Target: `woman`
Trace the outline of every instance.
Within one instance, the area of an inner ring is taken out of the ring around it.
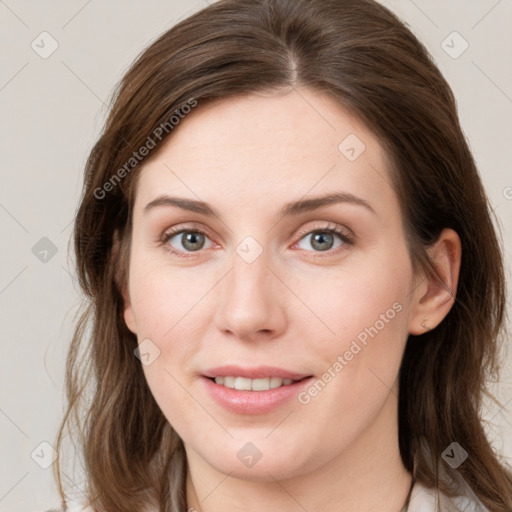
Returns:
[[[145,50],[122,79],[104,130],[87,163],[84,191],[75,226],[75,247],[80,283],[90,302],[77,327],[68,362],[67,388],[69,407],[57,440],[61,447],[66,425],[82,445],[88,509],[107,512],[257,510],[501,511],[512,511],[512,473],[490,448],[479,413],[487,376],[498,369],[498,340],[504,331],[505,285],[501,250],[481,180],[459,124],[452,92],[422,45],[392,13],[372,0],[222,0],[180,22]],[[64,508],[66,500],[59,465],[56,472]]]

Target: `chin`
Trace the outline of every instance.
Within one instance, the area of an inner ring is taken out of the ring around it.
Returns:
[[[284,480],[295,477],[316,469],[312,461],[308,461],[303,452],[306,441],[302,441],[284,446],[281,440],[276,437],[275,442],[260,435],[256,440],[256,436],[246,436],[242,438],[229,439],[224,443],[218,442],[213,444],[216,448],[212,453],[207,446],[201,447],[205,449],[195,450],[195,456],[200,458],[221,473],[243,480],[269,482],[276,480]],[[264,435],[268,435],[267,431]],[[250,441],[251,437],[254,441]]]

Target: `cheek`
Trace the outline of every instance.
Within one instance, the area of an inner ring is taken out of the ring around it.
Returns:
[[[373,340],[380,340],[380,346],[385,347],[386,343],[393,340],[398,333],[402,333],[406,327],[406,308],[410,299],[412,271],[405,247],[401,250],[395,246],[393,251],[384,247],[379,247],[360,258],[353,258],[337,270],[332,270],[316,279],[296,279],[297,284],[302,286],[298,293],[307,298],[307,303],[311,310],[324,324],[325,340],[332,339],[331,346],[338,344],[337,348],[341,349],[355,339],[363,343]]]
[[[208,290],[208,280],[200,277],[199,272],[193,272],[189,269],[171,268],[165,265],[165,261],[142,257],[138,258],[135,253],[132,263],[130,275],[130,294],[131,302],[138,329],[139,337],[149,337],[162,348],[166,348],[167,340],[177,337],[175,333],[183,330],[184,326],[191,327],[190,319],[194,317],[195,307]]]
[[[200,337],[194,335],[194,329],[199,323],[200,308],[198,303],[207,291],[206,284],[201,285],[202,280],[195,275],[191,286],[190,273],[178,270],[171,272],[163,264],[158,265],[150,261],[138,260],[134,259],[131,290],[132,304],[137,324],[138,342],[145,344],[151,357],[151,364],[143,365],[143,369],[147,383],[161,410],[176,429],[181,430],[185,425],[188,412],[197,410],[197,403],[187,390],[190,385],[189,376],[184,376],[183,372],[197,351]]]
[[[314,417],[327,425],[325,435],[335,439],[335,446],[349,445],[365,427],[371,424],[389,397],[398,374],[407,336],[408,290],[407,271],[402,272],[403,279],[398,279],[399,274],[375,270],[362,275],[356,279],[341,279],[330,296],[324,295],[322,312],[327,324],[336,334],[328,333],[314,349],[323,362],[323,373],[317,376],[317,381],[298,398],[303,405],[305,417]]]
[[[145,343],[152,358],[151,364],[143,366],[144,373],[151,392],[168,421],[181,432],[191,420],[189,416],[193,413],[197,415],[197,403],[189,390],[195,378],[189,371],[193,366],[205,335],[201,329],[209,325],[205,309],[208,299],[208,293],[212,288],[212,276],[203,270],[203,275],[196,271],[192,273],[191,269],[170,268],[161,261],[156,263],[148,259],[134,257],[130,291],[137,326],[138,342]]]
[[[188,440],[191,434],[191,430],[198,421],[202,425],[209,420],[203,409],[199,408],[197,401],[191,393],[187,391],[188,386],[183,377],[176,368],[169,367],[165,360],[161,357],[151,365],[144,367],[144,374],[149,388],[153,397],[167,420],[180,435],[183,438]]]
[[[350,271],[345,269],[314,285],[310,298],[318,314],[329,328],[324,330],[322,341],[314,348],[323,362],[323,371],[314,389],[307,390],[301,398],[303,404],[310,403],[307,407],[315,408],[316,414],[326,413],[332,420],[335,416],[341,424],[346,424],[346,436],[356,435],[357,428],[371,420],[388,396],[398,374],[407,334],[412,269],[406,252],[378,250],[374,256],[358,261]],[[351,426],[345,423],[348,416],[356,420]]]

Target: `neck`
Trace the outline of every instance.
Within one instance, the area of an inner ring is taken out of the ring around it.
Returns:
[[[374,422],[342,453],[336,454],[324,465],[312,471],[297,475],[286,475],[282,478],[276,478],[268,473],[257,481],[238,478],[220,472],[202,458],[197,452],[186,446],[188,466],[186,484],[187,510],[202,512],[222,512],[226,510],[242,510],[246,512],[259,512],[263,509],[302,512],[306,510],[320,510],[327,512],[346,510],[393,512],[401,512],[410,489],[411,476],[402,464],[398,444],[397,405],[396,394],[391,394]]]

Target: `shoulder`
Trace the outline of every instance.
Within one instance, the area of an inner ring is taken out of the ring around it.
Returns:
[[[57,507],[44,512],[97,512],[92,507],[86,504],[75,502],[68,502],[67,508]],[[157,509],[149,509],[142,512],[157,512]]]
[[[92,508],[92,507],[82,504],[74,503],[69,503],[67,508],[64,508],[66,509],[60,507],[52,509],[45,511],[46,512],[95,512]]]
[[[92,507],[87,504],[81,503],[74,501],[68,501],[67,508],[57,507],[44,512],[96,512],[96,510]],[[158,512],[156,508],[150,508],[140,512]]]
[[[439,510],[445,512],[489,512],[487,508],[482,504],[467,485],[465,487],[465,495],[452,498],[445,495],[434,488],[428,488],[418,481],[414,486],[412,492],[408,512],[438,512]]]

